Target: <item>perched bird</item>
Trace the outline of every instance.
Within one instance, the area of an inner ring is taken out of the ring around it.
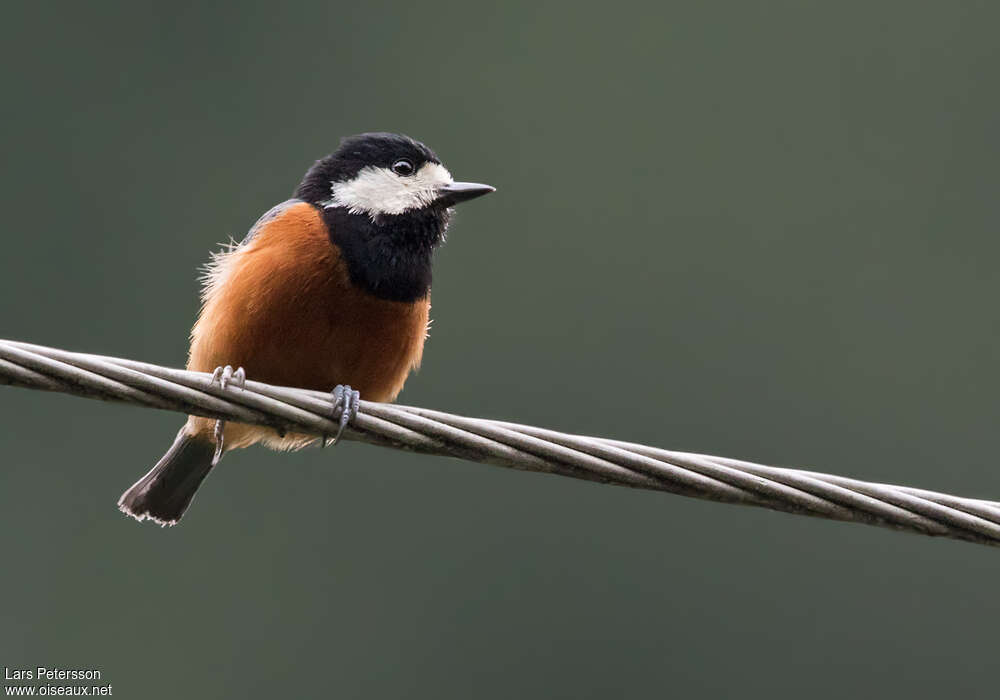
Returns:
[[[356,413],[360,394],[373,401],[391,401],[397,396],[411,370],[419,366],[427,333],[433,251],[444,239],[453,205],[495,191],[492,186],[454,181],[433,151],[407,136],[385,133],[368,133],[344,139],[334,153],[316,162],[306,173],[293,198],[274,207],[256,222],[242,242],[214,256],[204,280],[201,312],[191,334],[188,370],[210,372],[222,386],[241,385],[247,376],[262,382],[332,392],[331,416],[339,418],[340,431]],[[175,525],[190,504],[195,492],[225,451],[260,442],[277,449],[295,449],[316,440],[314,436],[280,434],[272,429],[189,416],[166,455],[119,499],[119,509],[139,520],[148,518],[163,525]]]

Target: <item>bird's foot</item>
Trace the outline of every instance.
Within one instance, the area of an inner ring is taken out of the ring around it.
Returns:
[[[216,367],[212,375],[211,384],[219,383],[220,387],[224,390],[232,385],[242,390],[245,388],[246,374],[242,367],[235,369],[230,365]],[[225,420],[219,419],[215,422],[214,435],[216,446],[213,463],[217,463],[223,453]]]
[[[211,384],[219,383],[222,389],[226,389],[231,384],[241,389],[245,388],[246,375],[245,370],[241,367],[235,369],[230,365],[217,367],[213,372],[211,380]]]
[[[360,395],[358,391],[352,389],[350,385],[336,385],[331,394],[332,400],[331,417],[339,421],[339,428],[332,440],[328,444],[328,438],[323,438],[322,447],[337,444],[349,422],[357,416],[360,403]]]

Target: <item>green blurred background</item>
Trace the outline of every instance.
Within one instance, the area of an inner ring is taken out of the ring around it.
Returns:
[[[400,398],[409,404],[998,499],[998,162],[1000,5],[986,2],[732,2],[588,5],[565,3],[243,3],[207,8],[198,3],[6,3],[0,21],[2,105],[0,336],[181,366],[197,304],[196,270],[217,242],[242,235],[260,213],[287,197],[306,168],[347,133],[399,130],[429,143],[459,178],[494,183],[497,194],[463,207],[436,262],[433,329],[422,368]],[[0,548],[0,665],[100,667],[118,697],[697,697],[990,696],[995,693],[1000,553],[983,547],[358,446],[284,454],[257,449],[230,455],[206,484],[181,527],[165,530],[124,519],[115,500],[168,446],[181,419],[176,415],[3,387],[0,391]]]

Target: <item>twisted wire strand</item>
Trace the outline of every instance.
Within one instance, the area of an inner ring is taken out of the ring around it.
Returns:
[[[663,449],[615,440],[569,434],[521,424],[460,416],[430,409],[362,401],[359,414],[344,434],[344,438],[420,453],[440,455],[516,469],[556,474],[585,480],[667,492],[714,501],[757,506],[792,513],[877,526],[1000,546],[1000,502],[958,497],[922,489],[869,482],[806,470],[774,467],[741,460]],[[74,352],[9,340],[0,340],[0,383],[273,427],[282,431],[328,436],[336,433],[329,394],[247,381],[243,389],[212,384],[210,375],[124,359]]]

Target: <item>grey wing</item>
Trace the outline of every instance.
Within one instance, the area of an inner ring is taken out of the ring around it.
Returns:
[[[304,199],[292,198],[274,206],[260,217],[250,229],[242,241],[236,246],[239,248],[246,246],[261,229],[269,222],[275,218],[288,208],[298,204],[303,203]]]

